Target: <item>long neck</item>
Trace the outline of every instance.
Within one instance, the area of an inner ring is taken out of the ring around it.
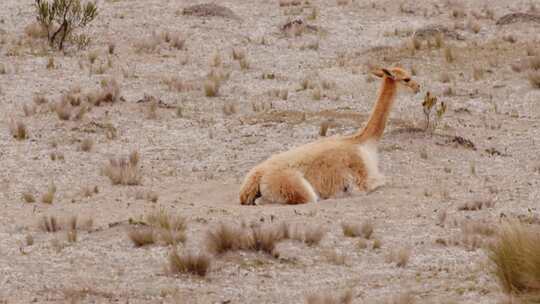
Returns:
[[[359,143],[369,140],[379,141],[382,136],[393,104],[395,99],[397,88],[397,83],[392,78],[384,77],[377,101],[368,121],[365,127],[352,136],[352,141]]]

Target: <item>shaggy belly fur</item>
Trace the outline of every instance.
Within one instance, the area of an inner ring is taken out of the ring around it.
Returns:
[[[256,198],[261,197],[267,201],[277,203],[297,204],[306,203],[338,196],[351,190],[355,186],[361,190],[368,190],[370,177],[378,177],[376,150],[375,145],[367,144],[353,145],[344,139],[338,138],[331,138],[304,145],[292,150],[275,155],[254,168],[248,174],[240,192],[240,200],[242,204],[253,204]]]

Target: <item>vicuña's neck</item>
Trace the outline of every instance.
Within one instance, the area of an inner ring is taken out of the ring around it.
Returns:
[[[395,99],[397,88],[397,82],[387,77],[384,77],[377,101],[368,121],[366,127],[353,136],[353,140],[361,142],[372,139],[378,141],[382,136],[393,104]]]

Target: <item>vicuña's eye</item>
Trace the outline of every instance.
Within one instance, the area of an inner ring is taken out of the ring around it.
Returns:
[[[404,82],[408,82],[412,79],[408,78],[403,79]]]

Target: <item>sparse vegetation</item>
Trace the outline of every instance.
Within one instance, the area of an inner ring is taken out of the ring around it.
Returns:
[[[404,267],[408,264],[410,256],[410,250],[407,248],[401,248],[397,250],[393,250],[387,255],[386,260],[389,263],[394,263],[398,267]]]
[[[426,124],[425,130],[428,130],[430,127],[430,123],[434,120],[430,117],[432,116],[432,112],[436,107],[436,118],[431,126],[432,126],[432,129],[435,129],[443,117],[446,112],[447,108],[445,103],[443,102],[438,103],[438,99],[429,92],[427,92],[425,96],[424,100],[422,104],[423,112],[425,116]]]
[[[455,60],[454,54],[452,48],[448,46],[444,48],[444,57],[447,63],[453,63]]]
[[[81,143],[80,147],[81,151],[88,152],[89,152],[92,150],[94,143],[94,142],[92,138],[86,138],[82,140]]]
[[[61,230],[62,227],[55,216],[42,216],[39,222],[39,226],[43,231],[47,232],[51,232],[53,233]]]
[[[538,71],[531,71],[528,75],[528,79],[532,87],[535,88],[540,89],[540,70]]]
[[[207,273],[210,267],[211,263],[211,257],[207,255],[203,254],[197,254],[189,252],[182,254],[178,254],[177,250],[172,250],[169,255],[169,266],[170,272],[174,274],[179,273],[185,273],[192,274],[204,277]]]
[[[203,86],[205,94],[205,96],[210,97],[215,97],[218,95],[219,91],[220,85],[219,81],[212,79],[207,79],[206,81],[205,79]]]
[[[488,254],[493,266],[493,273],[497,278],[503,290],[507,293],[516,295],[531,300],[533,304],[532,298],[540,300],[540,232],[535,225],[533,226],[512,222],[504,224],[497,235],[494,243],[487,248]]]
[[[317,293],[311,294],[306,296],[305,301],[306,304],[348,304],[352,303],[353,295],[351,291],[347,291],[341,294],[334,294],[329,292],[325,293]]]
[[[133,243],[136,247],[142,247],[147,245],[154,244],[156,241],[155,230],[150,227],[146,227],[142,226],[144,227],[139,227],[131,228],[128,232],[128,236],[129,238]]]
[[[146,215],[146,216],[142,226],[138,226],[131,228],[128,232],[128,236],[136,247],[141,247],[146,245],[155,244],[160,242],[166,245],[173,245],[175,246],[186,241],[185,231],[187,227],[185,218],[178,214],[174,214],[165,210],[165,209],[160,208]]]
[[[48,188],[46,192],[42,194],[41,198],[41,202],[45,204],[52,204],[54,200],[56,192],[56,186],[53,184],[55,183],[51,183]]]
[[[139,165],[139,154],[137,151],[133,151],[128,158],[124,157],[114,158],[109,159],[109,163],[105,167],[103,171],[104,175],[108,177],[113,185],[137,185],[141,184],[142,180],[142,176]]]
[[[50,44],[57,46],[61,51],[64,47],[64,43],[66,39],[72,37],[76,29],[85,27],[97,17],[98,11],[96,4],[93,2],[88,2],[84,3],[79,0],[52,0],[52,2],[45,0],[35,0],[36,17],[41,26],[45,29]]]
[[[23,192],[22,196],[24,201],[27,203],[34,203],[36,201],[34,195],[29,191],[25,191],[27,192]]]
[[[318,245],[326,233],[320,226],[307,226],[302,229],[294,229],[285,223],[270,225],[264,225],[254,224],[250,226],[244,225],[240,226],[221,223],[207,233],[206,246],[209,252],[218,255],[231,251],[243,250],[264,252],[273,256],[279,255],[274,251],[276,244],[284,240],[291,239],[299,241],[311,246]]]
[[[13,138],[17,139],[18,140],[24,140],[28,138],[28,132],[25,124],[21,121],[11,121],[10,126],[10,132]]]
[[[362,237],[366,239],[370,239],[374,231],[373,226],[371,222],[367,221],[362,224],[356,223],[348,223],[346,222],[342,223],[342,230],[344,235],[350,237]]]

